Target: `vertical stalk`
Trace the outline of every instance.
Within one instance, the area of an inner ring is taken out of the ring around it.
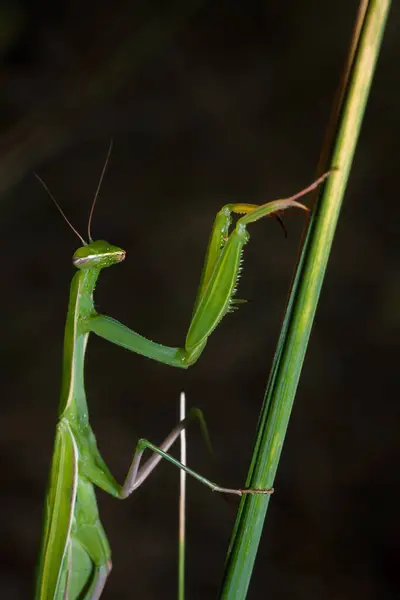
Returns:
[[[356,146],[391,0],[361,0],[342,81],[333,108],[332,115],[317,174],[329,169],[337,169],[329,178],[320,193],[314,206],[292,287],[258,425],[257,438],[246,485],[253,488],[272,487],[277,469],[321,289],[344,194]],[[269,496],[243,496],[239,509],[226,561],[225,571],[219,599],[228,600],[243,600],[246,596],[269,502]]]
[[[178,528],[179,532],[178,547],[178,600],[184,600],[185,596],[185,560],[186,538],[186,472],[180,468],[179,472],[180,478],[180,486],[179,507],[178,516],[179,524]],[[181,464],[186,465],[187,452],[186,433],[186,429],[182,429],[180,436],[180,460]],[[186,402],[185,393],[181,391],[180,398],[180,421],[183,421],[186,417]]]

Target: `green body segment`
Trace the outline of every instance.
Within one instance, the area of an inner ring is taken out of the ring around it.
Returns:
[[[204,348],[210,335],[231,306],[239,274],[242,250],[249,237],[245,228],[255,214],[256,219],[293,206],[305,208],[297,203],[282,200],[259,207],[252,205],[227,205],[218,213],[212,232],[191,322],[184,348],[169,347],[150,341],[111,318],[97,313],[93,303],[93,294],[98,277],[102,269],[122,261],[126,255],[124,251],[103,241],[92,242],[78,249],[73,256],[73,264],[79,269],[72,279],[64,342],[63,373],[59,413],[50,479],[46,498],[44,532],[36,588],[36,600],[97,600],[101,594],[111,567],[111,555],[106,536],[100,522],[94,490],[96,485],[117,498],[125,498],[147,477],[161,456],[179,466],[214,489],[219,487],[179,464],[165,453],[182,430],[175,429],[161,450],[145,440],[138,442],[138,460],[146,447],[159,455],[141,475],[134,459],[124,486],[120,486],[113,477],[98,451],[95,436],[90,428],[84,382],[84,360],[89,333],[93,332],[109,341],[139,354],[172,366],[186,368],[195,362]],[[245,213],[229,236],[231,212]]]
[[[222,249],[210,274],[205,292],[201,296],[195,312],[186,338],[185,347],[188,353],[207,340],[209,336],[229,309],[235,292],[240,269],[240,264],[244,245],[249,237],[247,231],[239,232],[235,229]]]
[[[217,213],[209,240],[204,263],[192,317],[195,313],[200,300],[203,297],[207,290],[208,283],[212,275],[215,266],[217,262],[222,249],[229,235],[229,228],[232,222],[230,206],[225,206]]]
[[[37,581],[36,598],[44,599],[57,598],[56,594],[63,571],[62,566],[66,564],[67,554],[75,506],[77,486],[77,458],[76,445],[68,425],[61,420],[57,427],[53,459],[48,490],[45,507],[45,528],[43,536],[43,544],[39,569],[39,576]]]
[[[140,335],[114,319],[105,315],[97,315],[91,319],[85,324],[89,331],[93,332],[107,340],[129,350],[133,350],[137,353],[147,357],[152,358],[171,366],[185,368],[186,366],[182,354],[181,349],[161,345],[146,338]]]
[[[113,478],[97,449],[95,437],[89,424],[84,382],[84,359],[88,336],[82,324],[95,314],[93,303],[93,293],[100,269],[79,270],[72,279],[64,342],[63,373],[59,414],[51,472],[45,507],[45,524],[36,590],[36,600],[90,600],[95,597],[95,589],[101,577],[105,578],[110,568],[110,548],[99,518],[93,485],[97,485],[119,498],[120,487]]]

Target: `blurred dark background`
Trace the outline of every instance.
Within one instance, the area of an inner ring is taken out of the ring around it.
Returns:
[[[31,173],[41,174],[69,217],[85,236],[88,212],[111,136],[115,145],[94,218],[93,234],[127,249],[126,263],[102,274],[96,294],[97,307],[154,340],[171,345],[183,344],[214,214],[226,201],[262,202],[294,193],[312,181],[331,105],[347,49],[358,2],[272,1],[71,2],[10,0],[0,2],[0,158],[2,289],[2,381],[0,533],[0,598],[32,599],[33,574],[38,554],[44,494],[50,464],[58,403],[63,332],[72,269],[71,256],[78,242]],[[398,276],[399,188],[398,32],[400,24],[399,4],[393,5],[340,222],[270,508],[249,598],[298,599],[395,598],[399,555],[398,482],[398,343],[400,284]],[[92,336],[87,359],[87,390],[92,422],[103,455],[120,482],[124,477],[138,436],[159,442],[177,421],[179,391],[184,387],[190,404],[201,407],[207,417],[217,457],[212,467],[195,427],[189,437],[189,464],[229,486],[242,486],[251,453],[255,427],[274,350],[304,220],[302,213],[285,216],[288,240],[272,219],[251,226],[239,296],[250,301],[217,329],[199,363],[187,372],[174,370],[129,353]],[[114,567],[103,598],[167,599],[176,597],[176,562],[178,471],[164,464],[135,495],[123,504],[99,492],[100,513],[113,550]],[[216,598],[235,511],[196,482],[188,482],[188,599]]]

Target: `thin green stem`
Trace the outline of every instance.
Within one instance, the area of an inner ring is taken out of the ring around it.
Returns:
[[[361,0],[359,11],[342,82],[335,103],[327,137],[322,154],[318,173],[335,168],[336,172],[331,175],[321,191],[313,210],[293,284],[268,384],[263,408],[259,419],[257,438],[246,486],[252,488],[273,486],[283,444],[311,330],[344,194],[356,146],[391,0]],[[246,596],[269,501],[269,496],[246,496],[241,501],[227,557],[220,598],[226,600],[243,600]]]

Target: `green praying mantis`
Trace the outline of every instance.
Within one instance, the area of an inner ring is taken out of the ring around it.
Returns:
[[[143,337],[114,319],[96,312],[93,301],[93,295],[97,280],[103,269],[122,262],[126,254],[124,250],[103,240],[93,241],[91,235],[92,216],[111,151],[111,144],[91,208],[88,225],[88,243],[84,240],[68,220],[43,181],[37,176],[70,226],[83,243],[73,254],[72,261],[77,270],[72,280],[65,328],[61,393],[52,464],[45,505],[43,539],[36,586],[36,600],[98,600],[102,594],[111,566],[111,550],[99,516],[95,494],[95,485],[118,499],[126,498],[143,483],[163,457],[215,491],[237,494],[250,493],[269,493],[273,490],[259,489],[253,490],[224,488],[198,474],[168,454],[168,450],[186,426],[195,419],[205,428],[201,412],[193,407],[159,447],[144,438],[138,441],[132,462],[123,485],[117,483],[101,456],[89,421],[84,379],[84,361],[89,334],[93,333],[119,346],[170,366],[186,369],[195,363],[204,349],[209,337],[226,313],[233,309],[243,249],[249,238],[246,226],[260,219],[291,208],[308,209],[296,200],[316,187],[326,178],[326,174],[294,196],[260,205],[248,204],[228,204],[219,211],[213,225],[197,295],[184,346],[180,348],[164,346]],[[153,453],[141,466],[141,459],[146,448]],[[231,230],[232,214],[242,215]]]

